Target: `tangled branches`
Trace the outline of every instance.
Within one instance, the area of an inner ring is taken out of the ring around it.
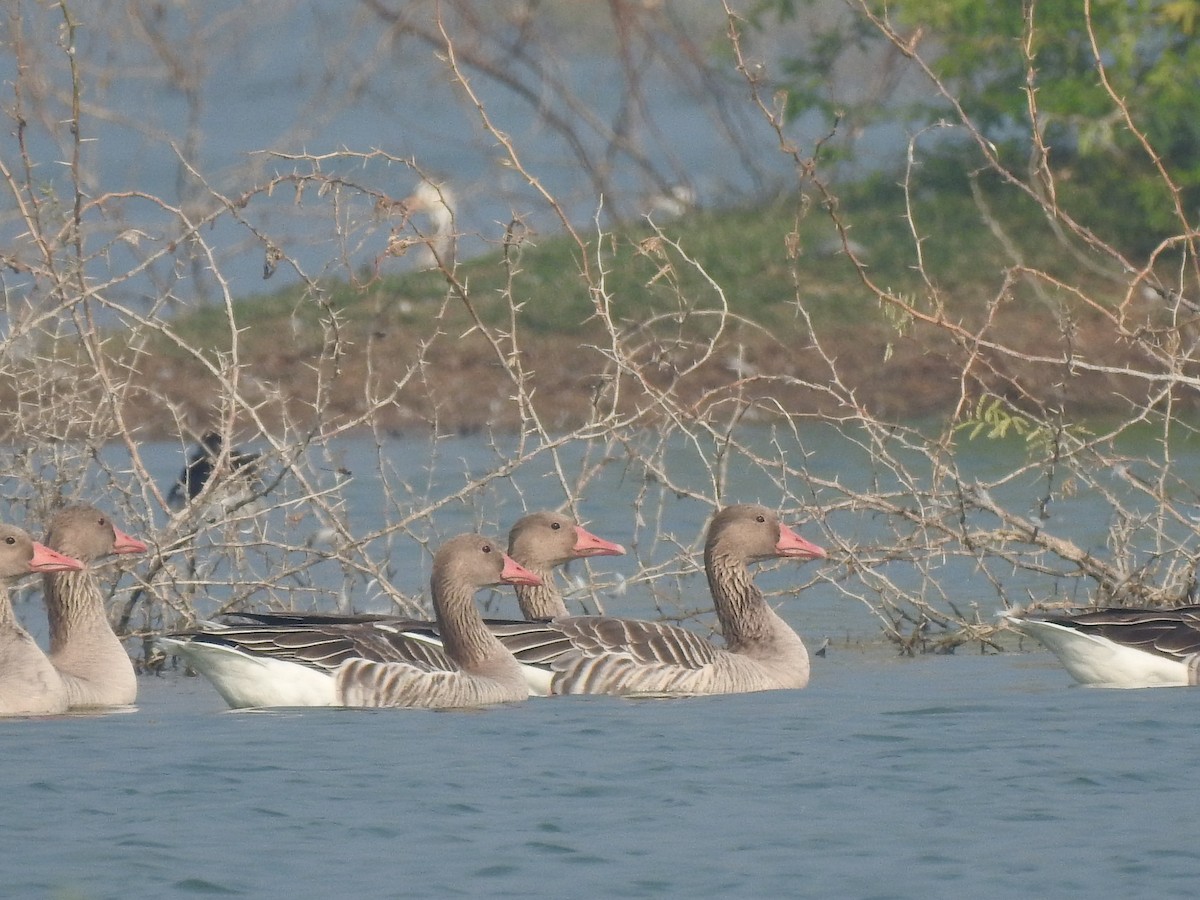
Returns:
[[[720,262],[749,251],[726,235],[716,251],[699,252],[676,220],[643,224],[633,240],[607,206],[614,182],[586,135],[607,134],[608,159],[633,158],[656,190],[672,184],[625,127],[602,128],[574,99],[550,117],[594,187],[590,224],[555,190],[486,90],[498,78],[525,99],[548,69],[501,73],[490,54],[502,39],[463,3],[420,18],[371,2],[362,8],[392,36],[434,47],[455,92],[520,192],[506,221],[468,225],[449,182],[418,159],[373,148],[314,153],[284,142],[218,179],[186,140],[172,147],[184,192],[172,199],[145,188],[104,190],[88,157],[94,121],[83,100],[96,72],[79,62],[79,25],[67,4],[10,19],[15,153],[3,156],[5,325],[0,364],[12,516],[37,521],[64,498],[104,499],[155,545],[153,562],[113,596],[114,618],[133,635],[240,606],[417,610],[427,546],[455,527],[503,528],[514,510],[546,504],[607,520],[634,549],[633,573],[578,578],[572,600],[587,610],[612,604],[680,619],[706,616],[695,560],[706,514],[716,505],[750,498],[778,505],[821,530],[835,564],[805,574],[813,595],[854,601],[903,652],[999,645],[993,610],[1027,602],[1170,604],[1194,598],[1198,505],[1186,444],[1198,386],[1195,232],[1179,208],[1179,231],[1138,263],[1056,202],[1051,168],[1011,169],[903,30],[862,3],[857,13],[941,95],[952,119],[908,138],[897,191],[904,212],[891,230],[898,266],[876,263],[838,184],[825,176],[823,138],[804,149],[783,112],[768,65],[750,57],[740,15],[727,3],[725,84],[745,99],[734,114],[721,94],[714,116],[746,153],[773,152],[790,163],[784,203],[792,226],[764,251],[780,285],[774,308],[748,305]],[[973,147],[974,228],[989,235],[995,274],[973,280],[991,294],[956,297],[955,229],[941,226],[921,174],[927,141],[951,129]],[[188,444],[207,431],[260,452],[260,479],[237,480],[228,451],[216,459],[214,482],[180,510],[166,497]],[[1065,259],[1087,261],[1080,278],[1043,261],[995,206],[1008,196],[1036,208]],[[815,293],[816,233],[833,234],[837,262],[857,280],[834,316]],[[621,19],[620,41],[647,40],[676,67],[696,46],[660,21]],[[245,258],[287,289],[246,301]],[[886,398],[926,393],[919,418],[892,414]],[[550,265],[540,233],[553,228],[563,237]],[[1112,92],[1112,106],[1135,133],[1137,116]],[[713,63],[693,69],[694,84],[714,85]],[[49,13],[58,14],[56,47],[45,44]],[[394,277],[422,254],[429,271]],[[1147,143],[1147,163],[1171,180]],[[1034,155],[1051,153],[1031,130]],[[551,39],[524,29],[521,42]],[[557,297],[542,288],[552,269]]]

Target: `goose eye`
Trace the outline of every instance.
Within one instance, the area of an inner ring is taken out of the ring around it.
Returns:
[[[764,515],[760,514],[756,516],[756,521],[760,523],[765,523],[766,519]]]
[[[16,539],[12,536],[7,536],[5,539],[5,543],[8,545],[15,545]]]
[[[481,546],[482,553],[488,553],[492,552],[492,548],[490,544],[485,544]]]
[[[562,525],[558,522],[553,522],[550,526],[552,530],[560,530]]]

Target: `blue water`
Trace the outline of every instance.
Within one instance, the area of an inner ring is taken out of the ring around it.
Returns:
[[[514,216],[541,235],[561,231],[559,217],[507,162],[446,69],[444,48],[398,34],[381,41],[387,26],[377,15],[307,0],[257,9],[242,3],[208,0],[205,17],[167,7],[150,16],[196,85],[196,135],[188,137],[189,106],[179,76],[163,68],[159,55],[125,29],[84,15],[77,39],[88,107],[106,111],[84,119],[88,193],[139,191],[185,206],[208,193],[195,185],[180,197],[182,154],[215,190],[236,197],[263,185],[274,175],[316,168],[399,200],[409,195],[419,179],[404,161],[453,186],[462,258],[493,248]],[[528,65],[504,50],[511,40],[499,32],[483,40],[482,53],[537,96],[532,102],[467,66],[467,74],[497,127],[510,135],[523,162],[577,226],[588,232],[597,217],[637,218],[652,208],[641,199],[666,184],[688,185],[705,204],[729,204],[772,192],[791,180],[789,159],[777,150],[777,137],[744,98],[745,89],[731,68],[699,91],[650,54],[639,66],[642,90],[632,117],[608,18],[600,14],[593,39],[571,38],[570,26],[539,29],[549,48],[533,57],[577,93],[599,125],[589,124],[552,85],[540,82]],[[254,199],[239,215],[279,246],[314,279],[327,274],[342,278],[377,259],[387,241],[368,227],[374,197],[342,191],[336,210],[313,187],[302,203],[290,186]],[[136,266],[150,243],[177,238],[178,226],[153,203],[132,200],[91,221],[93,243],[107,248],[95,278]],[[218,260],[223,281],[238,296],[301,281],[287,264],[264,286],[261,242],[228,215],[205,229],[204,240]],[[56,44],[61,17],[55,9],[39,15],[27,10],[27,27],[47,79],[67,77]],[[177,297],[192,298],[198,286],[166,266],[157,284],[140,278],[113,286],[113,293],[161,297],[164,279]],[[24,138],[48,179],[60,176],[62,153],[35,114]],[[792,135],[804,146],[826,132],[830,124],[807,115],[792,125]],[[134,249],[104,238],[106,227],[114,235],[131,227],[147,234]],[[648,168],[610,144],[609,129],[621,129]],[[345,157],[307,165],[271,155],[329,154],[346,151]],[[547,119],[548,114],[563,117],[588,162]],[[455,40],[467,46],[480,38],[449,16]],[[606,172],[602,190],[587,176],[588,167]],[[390,259],[388,273],[413,265],[411,260]],[[707,34],[725,31],[718,11]],[[390,155],[387,161],[362,159],[378,151]],[[52,106],[48,121],[67,114]],[[11,141],[5,148],[14,158],[20,149]],[[720,107],[730,122],[713,121]],[[215,296],[216,282],[199,285]]]
[[[172,675],[142,678],[139,710],[133,714],[0,723],[0,783],[7,823],[0,828],[0,884],[6,897],[125,898],[190,896],[387,897],[514,896],[555,897],[867,897],[1192,896],[1200,857],[1187,811],[1197,795],[1185,773],[1195,754],[1195,694],[1185,690],[1118,692],[1075,688],[1045,653],[896,660],[884,653],[838,649],[815,663],[813,685],[805,691],[664,702],[562,697],[474,713],[319,710],[230,713],[203,680]]]

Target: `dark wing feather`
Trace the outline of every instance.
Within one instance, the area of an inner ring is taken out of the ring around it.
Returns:
[[[328,623],[323,625],[233,625],[171,636],[176,638],[231,646],[252,654],[271,657],[331,672],[352,658],[379,662],[407,662],[435,668],[453,668],[439,641],[432,640],[429,633],[416,630],[407,632],[386,624],[369,625]]]
[[[1082,633],[1103,637],[1116,643],[1169,658],[1182,659],[1200,653],[1200,606],[1188,606],[1170,609],[1106,608],[1067,614],[1048,613],[1030,617],[1071,628]]]
[[[719,660],[726,652],[691,631],[665,623],[597,616],[555,618],[553,623],[571,645],[570,650],[555,657],[552,663],[554,673],[553,692],[567,694],[683,695],[708,692],[715,680]]]
[[[667,623],[599,616],[576,616],[557,619],[553,623],[580,653],[589,656],[620,654],[628,657],[636,664],[658,664],[696,670],[712,664],[723,651],[701,636],[687,629]]]
[[[259,625],[279,628],[318,629],[331,633],[341,626],[375,630],[392,644],[396,655],[388,658],[376,650],[376,655],[363,657],[378,662],[413,660],[423,660],[439,668],[450,667],[443,651],[436,623],[384,614],[280,613],[239,612],[221,615],[220,621],[230,626]],[[553,658],[570,649],[570,642],[548,622],[532,622],[510,619],[489,619],[485,622],[491,630],[521,662],[531,665],[547,665]]]
[[[560,656],[572,650],[572,642],[552,622],[538,622],[487,620],[488,628],[522,664],[534,666],[547,666]]]
[[[252,624],[278,626],[310,626],[362,624],[378,622],[401,623],[406,621],[421,625],[420,620],[407,619],[387,614],[345,614],[314,612],[253,612],[247,611],[226,613],[219,616],[218,620],[227,624],[237,625]]]

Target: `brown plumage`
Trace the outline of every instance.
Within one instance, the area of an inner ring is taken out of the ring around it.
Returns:
[[[58,673],[29,633],[17,622],[8,594],[8,587],[11,582],[28,573],[61,571],[82,569],[84,564],[33,541],[25,531],[12,525],[0,525],[0,716],[42,715],[63,713],[68,707],[67,691]]]
[[[83,570],[54,572],[44,575],[45,597],[50,627],[50,660],[63,679],[72,709],[128,705],[135,702],[137,690],[136,676],[129,656],[109,623],[102,595],[91,564],[110,555],[143,553],[148,549],[145,544],[119,530],[107,515],[92,506],[80,505],[63,509],[52,518],[45,542],[50,548],[82,561]]]
[[[744,504],[724,508],[715,515],[708,529],[704,556],[706,573],[725,643],[719,647],[691,631],[665,623],[600,616],[558,617],[546,627],[562,636],[558,648],[546,644],[541,651],[553,668],[553,693],[597,693],[635,695],[686,695],[732,693],[805,687],[809,679],[809,656],[798,634],[772,610],[753,581],[747,564],[772,558],[823,559],[826,553],[780,523],[775,513],[763,506]]]
[[[518,586],[517,591],[518,603],[525,620],[546,619],[569,614],[562,596],[555,582],[553,570],[573,560],[604,555],[621,555],[625,553],[624,547],[596,536],[562,513],[540,511],[527,514],[514,524],[509,533],[509,555],[539,576],[543,584],[536,586]]]
[[[416,662],[436,668],[451,668],[436,622],[384,615],[359,615],[271,613],[233,613],[223,619],[228,627],[219,633],[235,637],[248,649],[259,651],[279,638],[301,646],[310,663],[332,670],[349,658],[378,662]],[[513,620],[487,619],[487,627],[509,650],[533,665],[524,670],[532,693],[548,693],[550,677],[543,649],[547,643],[559,650],[559,634],[542,629],[540,621],[568,612],[554,578],[554,569],[574,559],[624,554],[624,547],[592,534],[564,514],[546,511],[528,513],[514,524],[509,533],[509,556],[538,576],[539,584],[521,583],[516,586],[518,603],[526,620],[539,620],[536,626]]]
[[[164,641],[208,677],[232,707],[312,705],[445,708],[476,707],[524,699],[529,694],[519,664],[485,625],[473,598],[481,588],[501,584],[536,584],[539,578],[507,556],[496,541],[470,533],[446,541],[434,555],[431,591],[443,652],[439,655],[416,653],[398,638],[401,619],[379,617],[348,622],[344,616],[294,624],[232,625],[165,637]]]

